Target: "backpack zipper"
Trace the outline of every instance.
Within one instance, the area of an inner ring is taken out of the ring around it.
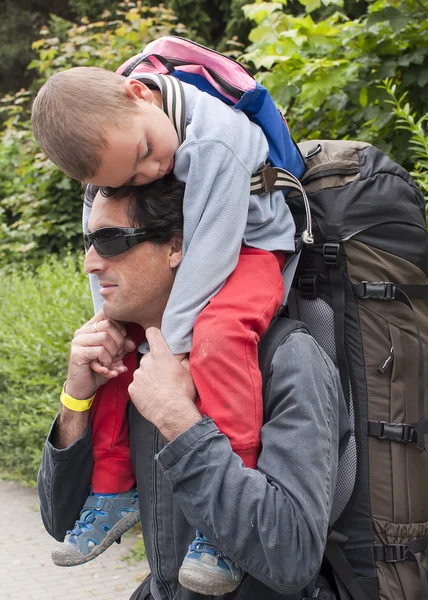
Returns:
[[[156,559],[156,568],[155,570],[157,577],[162,585],[167,594],[168,598],[172,598],[172,592],[167,582],[162,575],[160,566],[161,564],[161,554],[159,549],[158,532],[157,505],[157,473],[158,465],[155,459],[153,466],[153,480],[152,494],[153,502],[152,506],[153,528],[153,546]],[[154,427],[153,440],[153,455],[156,456],[159,451],[159,431]]]
[[[384,374],[386,370],[392,363],[394,359],[394,349],[393,345],[391,345],[388,356],[386,358],[377,368],[377,371],[382,374]]]
[[[315,180],[320,179],[326,177],[337,175],[350,175],[357,174],[361,171],[359,167],[348,167],[350,168],[336,169],[328,170],[317,173],[307,175],[302,178],[301,182],[305,185]]]

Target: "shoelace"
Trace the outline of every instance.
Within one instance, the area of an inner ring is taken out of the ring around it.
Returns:
[[[85,511],[82,511],[81,516],[84,515],[84,519],[77,520],[73,529],[66,532],[67,535],[78,536],[82,534],[85,531],[90,529],[90,525],[94,522],[97,516],[107,516],[107,513],[103,511],[90,509],[86,509]],[[129,507],[121,509],[124,513],[129,513],[136,512],[134,508]],[[137,502],[138,498],[138,494],[134,494],[131,500],[133,505]]]
[[[90,529],[90,525],[94,522],[96,518],[95,511],[91,510],[85,512],[85,517],[81,520],[77,520],[73,529],[68,531],[67,530],[67,535],[73,535],[77,537],[87,530]],[[100,515],[99,511],[97,511],[97,514]]]
[[[196,537],[189,547],[189,551],[199,553],[208,552],[219,559],[223,560],[229,568],[232,574],[233,579],[237,581],[241,579],[242,575],[242,571],[241,570],[228,555],[225,554],[221,551],[209,540],[198,530],[196,530]]]
[[[202,553],[203,552],[208,551],[215,556],[220,556],[221,553],[218,550],[215,545],[211,542],[196,529],[196,537],[189,547],[190,551]]]

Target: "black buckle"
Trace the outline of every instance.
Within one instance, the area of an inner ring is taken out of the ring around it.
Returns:
[[[340,251],[340,243],[325,243],[323,246],[323,260],[326,265],[333,267],[337,267],[339,263]]]
[[[277,179],[277,170],[270,165],[266,165],[259,173],[261,175],[264,188],[264,192],[267,193],[273,190],[275,183]]]
[[[407,424],[403,423],[388,423],[384,421],[379,421],[382,426],[382,430],[381,435],[375,437],[379,439],[384,440],[390,440],[401,443],[407,443],[414,442],[415,431],[412,425]]]
[[[298,288],[302,296],[309,299],[313,299],[317,297],[318,288],[317,287],[317,274],[311,274],[305,273],[298,279]]]
[[[364,294],[360,297],[364,299],[389,300],[394,300],[395,298],[396,287],[394,283],[390,282],[375,282],[363,281],[360,283],[364,285]]]
[[[384,550],[384,556],[383,561],[390,563],[402,562],[408,559],[408,549],[405,545],[399,544],[388,544],[383,546]]]

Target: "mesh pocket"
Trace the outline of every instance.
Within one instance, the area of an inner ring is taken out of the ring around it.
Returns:
[[[309,299],[303,298],[295,289],[291,289],[288,298],[288,310],[290,318],[302,321],[307,325],[312,336],[323,349],[337,368],[337,363],[334,330],[334,319],[333,310],[329,304],[321,298]],[[331,525],[338,519],[351,497],[354,487],[357,469],[357,450],[354,429],[354,413],[352,391],[350,386],[350,412],[349,416],[352,432],[347,447],[342,456],[338,466],[337,480],[330,520]]]

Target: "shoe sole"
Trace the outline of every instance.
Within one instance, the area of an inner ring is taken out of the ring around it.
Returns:
[[[115,525],[106,535],[103,541],[92,549],[88,554],[84,555],[80,554],[76,555],[72,554],[68,548],[59,547],[53,550],[51,556],[55,565],[65,567],[75,566],[86,563],[96,558],[106,550],[125,533],[140,522],[140,515],[139,511],[135,511],[118,521]]]
[[[204,595],[211,595],[218,596],[229,593],[235,590],[240,583],[242,578],[238,581],[232,580],[225,581],[223,578],[216,576],[215,572],[198,571],[195,567],[187,568],[182,566],[179,571],[179,583],[185,588],[197,593]]]

